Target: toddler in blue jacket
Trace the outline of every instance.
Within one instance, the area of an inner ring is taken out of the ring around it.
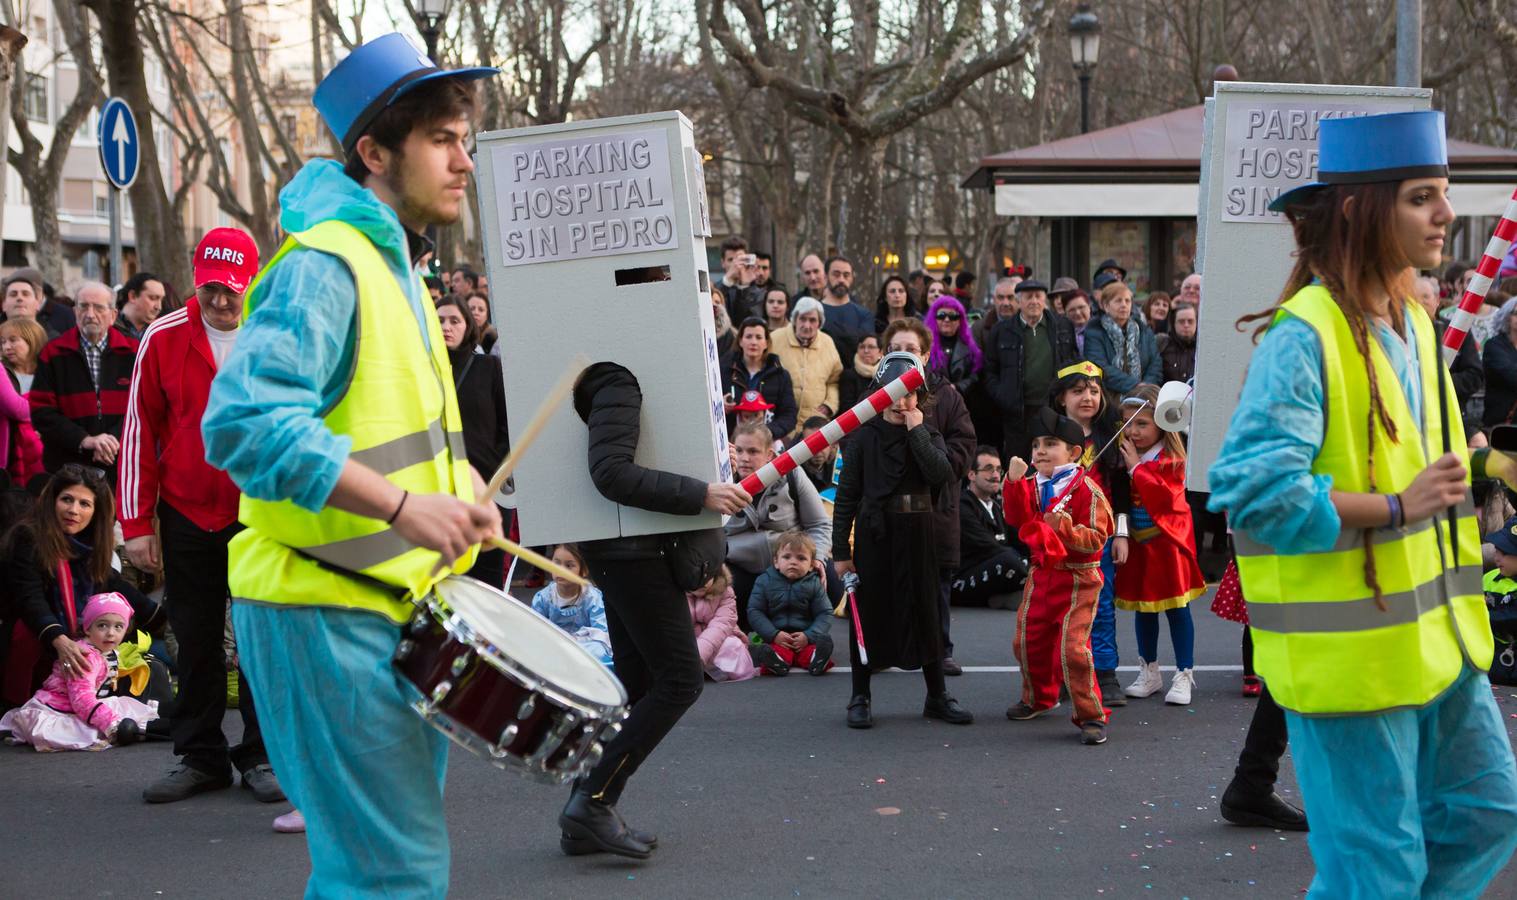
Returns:
[[[832,608],[817,565],[815,544],[805,533],[792,531],[781,535],[776,546],[773,565],[758,576],[747,603],[748,621],[753,631],[750,637],[750,655],[765,675],[786,676],[792,667],[806,668],[812,675],[820,675],[832,668],[833,641],[830,635]]]

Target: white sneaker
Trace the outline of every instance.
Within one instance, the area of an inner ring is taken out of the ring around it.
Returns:
[[[1162,689],[1163,685],[1158,662],[1143,661],[1137,679],[1125,689],[1124,693],[1129,697],[1139,698],[1148,697]]]
[[[1172,680],[1170,689],[1166,695],[1165,702],[1170,705],[1188,706],[1191,702],[1192,689],[1194,685],[1194,677],[1192,668],[1181,671],[1177,671]]]

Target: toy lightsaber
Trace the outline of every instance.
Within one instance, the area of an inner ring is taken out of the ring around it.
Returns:
[[[860,665],[868,666],[868,658],[862,626],[858,611],[857,596],[857,588],[859,581],[857,574],[851,572],[841,577],[845,587],[845,595],[841,603],[848,606],[854,628],[854,632],[859,651]]]
[[[1517,190],[1515,189],[1476,269],[1476,275],[1471,278],[1446,330],[1442,343],[1444,362],[1450,365],[1459,350],[1500,268],[1501,261],[1517,238]]]
[[[838,443],[841,439],[906,395],[921,388],[924,382],[922,372],[912,367],[898,378],[878,390],[743,480],[739,485],[755,498],[791,471]]]

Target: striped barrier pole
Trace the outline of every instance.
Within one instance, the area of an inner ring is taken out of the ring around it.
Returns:
[[[838,443],[841,439],[909,393],[922,387],[924,382],[922,372],[913,368],[858,403],[853,407],[740,482],[743,489],[756,498],[767,488],[819,453]]]
[[[1446,364],[1451,364],[1465,339],[1478,311],[1484,300],[1499,270],[1502,260],[1517,237],[1517,189],[1513,194],[1476,269],[1476,275],[1471,278],[1445,333],[1443,340],[1443,356]]]

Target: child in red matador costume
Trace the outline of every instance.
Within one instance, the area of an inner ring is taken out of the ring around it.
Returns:
[[[1033,462],[1038,474],[1032,479],[1022,479],[1028,465],[1020,459],[1011,460],[1003,490],[1004,515],[1031,552],[1032,568],[1018,613],[1013,649],[1023,672],[1022,700],[1006,712],[1012,720],[1033,719],[1060,705],[1057,693],[1062,679],[1074,706],[1073,718],[1087,744],[1104,743],[1106,717],[1090,647],[1090,632],[1104,578],[1099,567],[1102,551],[1114,528],[1111,506],[1099,487],[1074,460],[1080,452],[1084,433],[1077,423],[1044,407],[1033,422]]]

